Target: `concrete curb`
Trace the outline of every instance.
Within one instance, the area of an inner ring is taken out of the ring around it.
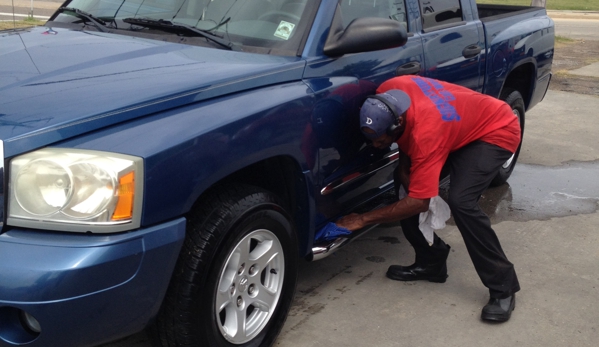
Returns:
[[[599,20],[599,11],[582,11],[560,10],[547,10],[547,15],[553,19],[584,19]]]

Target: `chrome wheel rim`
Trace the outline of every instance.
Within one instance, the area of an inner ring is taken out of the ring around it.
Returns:
[[[515,156],[515,154],[511,154],[513,155],[501,166],[505,169],[508,169],[510,166]]]
[[[282,246],[275,234],[268,230],[261,229],[252,232],[246,236],[236,245],[228,256],[218,281],[215,305],[216,321],[221,333],[226,340],[233,344],[241,344],[249,342],[261,332],[269,321],[279,301],[282,289],[284,277],[284,254]]]

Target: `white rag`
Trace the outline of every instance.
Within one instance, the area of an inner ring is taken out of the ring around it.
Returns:
[[[434,230],[442,229],[446,226],[446,222],[450,217],[450,209],[447,203],[439,196],[436,196],[432,198],[431,197],[428,211],[420,213],[419,218],[419,228],[430,246],[433,244],[434,234]],[[399,190],[398,198],[403,199],[407,195],[402,185]]]

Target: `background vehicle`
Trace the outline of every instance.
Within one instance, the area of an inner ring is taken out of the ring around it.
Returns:
[[[524,124],[524,112],[542,100],[549,83],[553,50],[553,24],[540,7],[477,6],[472,0],[390,1],[183,0],[172,2],[158,1],[72,0],[59,9],[45,27],[0,33],[0,134],[4,164],[3,228],[0,237],[0,346],[89,346],[125,336],[152,325],[155,338],[164,345],[222,345],[267,346],[274,342],[293,300],[298,259],[320,259],[350,239],[314,243],[315,230],[344,214],[385,203],[386,194],[392,187],[392,165],[397,159],[397,147],[375,152],[358,133],[357,118],[359,105],[382,82],[396,75],[413,74],[451,81],[508,101]],[[497,184],[505,181],[516,163],[516,155],[498,176]]]

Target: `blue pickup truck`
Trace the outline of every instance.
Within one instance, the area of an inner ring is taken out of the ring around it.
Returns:
[[[0,193],[0,346],[94,346],[146,329],[161,346],[272,346],[293,301],[299,260],[320,260],[365,231],[341,238],[315,238],[316,232],[328,222],[352,211],[371,209],[392,200],[392,171],[399,154],[395,145],[382,152],[368,145],[358,131],[357,116],[361,102],[389,77],[412,74],[453,82],[509,102],[524,128],[525,112],[543,99],[550,81],[555,27],[543,8],[482,5],[468,0],[67,0],[43,27],[0,32]],[[516,163],[517,152],[496,175],[495,184],[504,184]]]

